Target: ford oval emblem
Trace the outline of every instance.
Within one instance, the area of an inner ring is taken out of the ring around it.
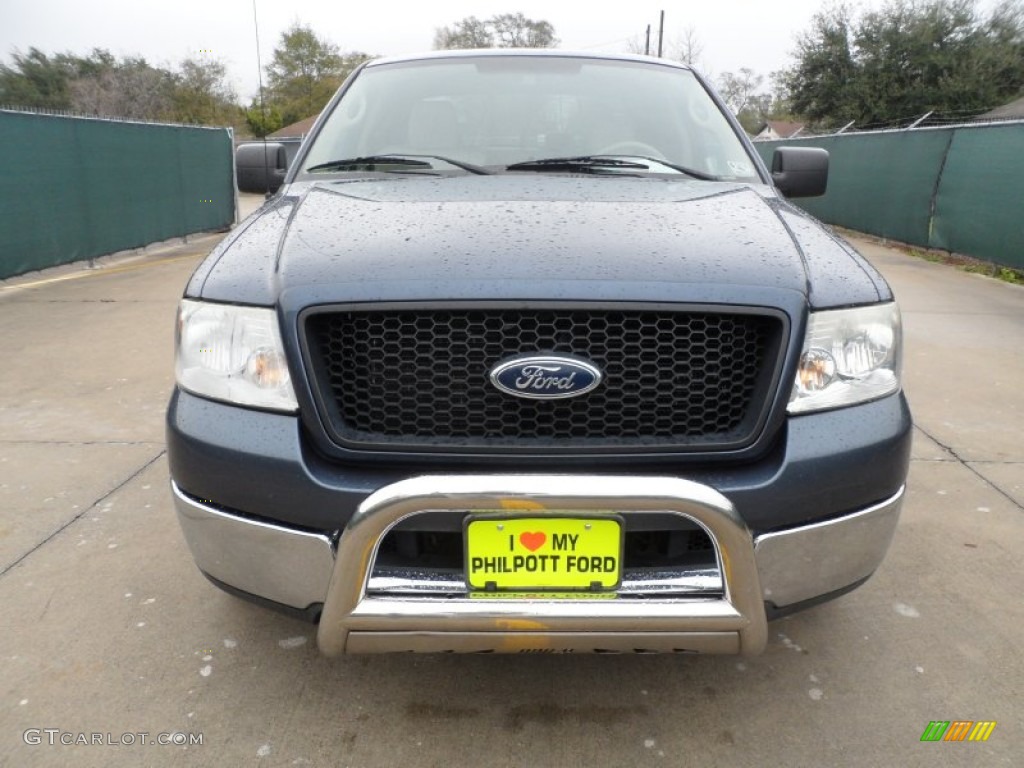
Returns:
[[[566,356],[520,355],[501,362],[490,371],[490,379],[493,385],[503,392],[521,398],[550,400],[576,397],[592,391],[601,383],[603,376],[599,369],[586,360]]]

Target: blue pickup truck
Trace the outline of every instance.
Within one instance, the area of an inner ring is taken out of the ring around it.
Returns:
[[[275,195],[218,245],[187,282],[176,323],[176,385],[166,417],[172,491],[182,529],[199,568],[219,588],[319,623],[318,644],[325,654],[401,651],[758,653],[765,647],[769,620],[841,595],[866,581],[885,556],[899,517],[910,453],[911,417],[901,387],[901,318],[887,282],[852,247],[787,200],[826,192],[829,156],[818,149],[782,147],[767,168],[711,86],[688,66],[637,56],[496,50],[447,52],[371,61],[355,71],[323,111]]]

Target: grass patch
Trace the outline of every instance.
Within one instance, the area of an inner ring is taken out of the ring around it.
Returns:
[[[1024,285],[1024,270],[1017,269],[956,254],[932,250],[924,250],[916,248],[905,248],[904,250],[911,256],[930,262],[948,265],[969,273],[978,274],[1012,284],[1019,285]]]
[[[972,274],[978,274],[1015,285],[1024,285],[1024,270],[993,263],[968,256],[945,251],[918,247],[874,235],[863,233],[836,226],[832,226],[838,233],[848,238],[863,238],[901,251],[911,256],[925,261],[947,265]]]

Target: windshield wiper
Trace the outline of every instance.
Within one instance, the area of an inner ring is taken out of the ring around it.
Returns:
[[[505,167],[509,171],[529,170],[556,171],[580,171],[599,170],[605,168],[616,170],[651,170],[651,164],[659,165],[700,180],[712,181],[720,179],[718,177],[664,160],[652,157],[638,156],[634,159],[625,159],[632,156],[589,155],[585,156],[540,159],[516,163]]]
[[[307,168],[306,172],[326,171],[367,170],[376,170],[376,166],[381,165],[403,166],[410,169],[435,169],[434,165],[428,160],[436,160],[471,173],[481,175],[486,175],[492,173],[486,169],[472,164],[442,156],[430,155],[398,154],[382,154],[356,157],[329,161]]]
[[[650,167],[644,163],[607,156],[595,156],[581,156],[548,158],[519,162],[506,166],[506,171],[583,171],[598,170],[603,168],[633,170],[646,170]]]
[[[377,165],[393,165],[428,168],[432,167],[429,162],[399,156],[385,155],[373,155],[334,160],[316,165],[305,169],[309,172],[332,170],[336,171],[361,169],[374,170]]]
[[[665,160],[647,157],[642,157],[641,159],[652,161],[699,180],[710,181],[716,181],[721,180],[721,177],[700,171]]]

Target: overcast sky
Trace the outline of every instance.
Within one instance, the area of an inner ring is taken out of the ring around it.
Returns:
[[[386,56],[430,50],[435,29],[472,15],[483,19],[498,13],[521,12],[530,18],[552,22],[564,48],[614,52],[626,51],[629,38],[641,39],[648,23],[656,45],[659,11],[665,9],[665,39],[670,44],[692,26],[703,49],[700,68],[714,77],[746,66],[764,75],[789,65],[796,35],[808,28],[811,16],[823,6],[826,0],[711,0],[682,2],[635,0],[602,3],[560,0],[504,0],[500,2],[451,0],[364,0],[357,2],[318,0],[256,0],[262,56],[265,66],[286,27],[299,20],[346,51],[357,50]],[[247,101],[257,90],[257,65],[252,0],[0,0],[0,55],[7,64],[14,49],[25,53],[32,45],[49,54],[65,51],[85,55],[95,47],[106,48],[116,55],[142,54],[151,64],[174,66],[184,57],[209,54],[224,61],[239,98]],[[855,6],[878,6],[881,0],[852,0]]]

